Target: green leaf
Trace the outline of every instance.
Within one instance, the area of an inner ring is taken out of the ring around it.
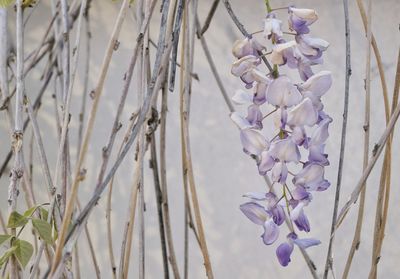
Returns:
[[[45,208],[40,207],[40,211],[41,219],[47,221],[48,217],[48,210],[44,209]]]
[[[19,213],[15,211],[10,214],[10,215],[7,226],[9,228],[15,228],[24,226],[28,222],[28,218],[24,216],[19,214]]]
[[[42,218],[42,219],[47,220],[47,219],[48,211],[42,208],[44,205],[48,205],[48,203],[44,203],[42,204],[36,205],[32,207],[25,211],[23,215],[28,218],[32,216],[35,211],[39,208],[40,210],[40,214],[43,215],[43,212],[47,212],[45,213],[46,215],[47,213],[46,218]]]
[[[16,249],[16,247],[12,246],[14,247],[12,247],[5,251],[5,252],[0,258],[0,267],[1,269],[3,265],[5,264],[3,263],[6,263],[8,259],[13,253]]]
[[[41,238],[45,241],[50,244],[53,243],[53,239],[51,233],[52,233],[52,229],[50,224],[43,220],[36,218],[32,218],[32,224],[33,226],[39,234]]]
[[[35,205],[37,206],[34,206],[25,211],[23,215],[24,216],[28,218],[32,216],[35,211],[41,206],[39,205]]]
[[[0,235],[0,245],[1,245],[8,240],[14,236],[10,235]]]
[[[3,8],[4,8],[8,6],[15,1],[11,0],[0,0],[0,7]]]
[[[23,268],[25,268],[33,254],[33,252],[34,250],[32,245],[28,242],[23,240],[17,239],[16,239],[13,245],[13,247],[16,247],[14,254]]]

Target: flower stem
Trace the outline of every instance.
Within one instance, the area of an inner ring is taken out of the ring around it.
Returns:
[[[271,7],[269,3],[269,0],[265,0],[265,4],[267,9],[267,11],[269,14],[272,10]]]

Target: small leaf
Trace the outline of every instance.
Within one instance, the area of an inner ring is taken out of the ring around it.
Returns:
[[[15,211],[10,214],[10,215],[7,226],[9,228],[15,228],[23,226],[28,222],[28,218],[24,216],[19,214],[19,213]]]
[[[28,218],[32,216],[35,211],[39,208],[40,210],[40,214],[43,215],[43,211],[45,211],[47,213],[46,217],[48,214],[47,210],[46,210],[42,208],[44,205],[48,205],[50,203],[44,203],[42,204],[36,205],[32,207],[25,211],[23,215]],[[47,220],[47,217],[44,219]]]
[[[8,240],[14,236],[10,235],[0,235],[0,245],[1,245]]]
[[[5,252],[0,258],[0,269],[2,268],[3,264],[7,262],[8,259],[13,253],[16,249],[16,247],[12,246],[14,247],[12,247],[5,251]]]
[[[40,207],[40,205],[35,205],[37,206],[34,206],[24,212],[23,216],[27,217],[27,218],[31,217],[38,207]]]
[[[36,218],[32,218],[32,224],[33,226],[39,234],[41,238],[45,241],[50,244],[53,243],[53,239],[51,233],[52,229],[50,224],[43,220]]]
[[[40,211],[41,219],[47,221],[48,217],[48,210],[44,209],[45,208],[40,207]]]
[[[10,4],[14,2],[13,0],[0,0],[0,8],[5,8],[10,5]]]
[[[28,242],[23,240],[17,239],[16,239],[13,245],[16,249],[15,248],[14,254],[23,268],[25,268],[33,254],[33,252],[34,250],[32,245]]]

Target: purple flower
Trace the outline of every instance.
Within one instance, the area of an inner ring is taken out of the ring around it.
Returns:
[[[253,71],[260,62],[259,58],[253,55],[247,55],[234,62],[232,66],[231,73],[236,76],[241,78],[241,80],[245,83],[246,87],[247,88],[251,88],[255,79],[253,72]]]
[[[292,62],[294,58],[293,49],[296,45],[295,41],[284,42],[284,41],[275,45],[274,46],[270,57],[272,64],[283,65],[287,62],[288,58]]]
[[[279,162],[275,164],[271,171],[271,177],[273,182],[276,182],[281,184],[285,184],[288,173],[288,169],[285,163]]]
[[[263,121],[263,116],[258,105],[253,105],[255,104],[248,106],[248,113],[246,119],[251,125],[258,129],[262,129],[263,128],[262,119]]]
[[[283,207],[279,204],[279,200],[274,193],[270,192],[266,193],[252,192],[248,193],[247,193],[243,196],[251,199],[255,201],[265,201],[266,203],[266,209],[268,213],[272,216],[273,220],[278,226],[282,224],[284,222],[285,218],[285,213]]]
[[[295,87],[288,77],[284,75],[282,75],[272,81],[267,88],[266,95],[266,99],[269,104],[279,107],[290,107],[295,105],[301,102],[302,96],[296,86]]]
[[[268,147],[268,142],[260,131],[250,128],[246,129],[241,130],[240,136],[243,148],[246,153],[253,155],[258,155]]]
[[[258,82],[255,87],[255,92],[253,98],[253,100],[254,104],[259,105],[261,105],[265,103],[266,101],[266,92],[268,85],[267,83]]]
[[[309,34],[305,34],[303,35],[297,35],[296,34],[295,39],[297,43],[297,47],[302,54],[306,57],[311,60],[314,60],[319,58],[322,56],[322,52],[326,50],[328,48],[329,44],[329,43],[324,40],[318,38],[314,38],[308,35]]]
[[[320,165],[314,163],[310,163],[305,166],[298,174],[294,176],[293,181],[294,185],[303,187],[309,191],[322,191],[327,189],[331,185],[324,177],[324,167]]]
[[[288,137],[289,138],[279,140],[272,143],[269,150],[269,156],[282,162],[298,162],[300,159],[300,153],[298,148],[296,144]]]
[[[308,160],[311,162],[318,164],[322,166],[328,166],[329,164],[329,160],[327,159],[328,155],[324,153],[324,149],[325,145],[323,144],[319,145],[311,145],[309,148],[309,153]]]
[[[251,104],[253,100],[253,96],[246,91],[240,89],[236,91],[235,95],[231,98],[234,103],[238,105],[247,105]]]
[[[307,81],[299,86],[299,90],[304,95],[302,96],[310,98],[317,110],[322,110],[323,106],[321,102],[321,97],[328,91],[331,86],[332,82],[332,77],[330,71],[322,71],[308,78]]]
[[[290,257],[292,253],[294,248],[294,244],[303,249],[304,249],[308,248],[312,246],[319,245],[321,242],[318,240],[310,238],[305,238],[301,239],[294,233],[289,233],[287,236],[287,242],[285,242],[279,245],[276,251],[276,254],[281,265],[286,267],[291,260],[291,258]]]
[[[320,145],[324,143],[326,143],[325,142],[329,136],[328,128],[330,123],[332,122],[332,118],[328,116],[326,116],[326,118],[322,120],[318,123],[318,127],[316,128],[312,134],[310,142],[310,145]]]
[[[240,210],[255,224],[263,226],[265,232],[261,236],[263,241],[266,245],[270,245],[274,243],[277,239],[279,235],[279,228],[272,218],[270,213],[266,211],[264,207],[254,202],[248,202],[240,206]]]
[[[297,34],[304,34],[309,33],[309,29],[308,26],[315,22],[318,18],[318,16],[315,10],[309,9],[302,9],[291,7],[289,7],[289,28],[297,32]]]
[[[288,113],[288,120],[287,124],[291,126],[309,126],[311,127],[316,124],[316,123],[318,119],[318,114],[312,103],[311,99],[307,98],[306,97],[303,101],[291,109]]]
[[[249,37],[234,43],[233,54],[238,59],[232,66],[231,72],[243,81],[247,89],[254,88],[252,92],[240,90],[236,92],[232,99],[237,105],[246,105],[248,114],[244,117],[235,112],[231,114],[231,118],[240,129],[240,137],[244,152],[256,160],[259,174],[264,176],[268,175],[273,182],[274,192],[262,193],[251,192],[243,195],[252,200],[240,206],[241,211],[254,223],[263,227],[264,231],[261,237],[266,245],[270,245],[276,241],[279,235],[279,227],[287,217],[295,224],[296,231],[310,232],[310,223],[305,213],[305,207],[314,199],[310,191],[323,191],[331,185],[324,177],[324,167],[329,165],[328,155],[324,153],[325,143],[329,135],[328,128],[333,119],[323,111],[321,97],[330,89],[332,82],[332,74],[326,70],[314,74],[312,67],[323,63],[322,55],[329,45],[327,41],[307,35],[310,31],[309,26],[319,18],[313,9],[301,9],[289,7],[289,29],[296,31],[295,40],[286,42],[282,29],[282,21],[273,13],[268,14],[264,22],[264,37],[272,42],[272,52],[267,57],[274,66],[273,72],[266,73],[261,67],[260,50],[268,49]],[[284,266],[289,264],[295,244],[302,249],[319,244],[319,240],[308,238],[301,238],[293,231],[287,235],[287,241],[277,247],[276,252],[279,262]],[[297,84],[281,71],[285,65],[298,71],[302,83]],[[266,139],[263,127],[269,123],[273,124],[275,129],[271,140]],[[292,167],[300,162],[304,165],[302,169]],[[273,112],[272,121],[267,119]],[[271,112],[271,106],[276,107]],[[284,214],[287,209],[288,215]]]
[[[246,38],[241,40],[237,40],[234,44],[232,50],[233,55],[237,58],[240,59],[246,56],[250,55],[254,56],[258,56],[258,51],[260,51],[264,49],[264,47],[253,38]]]
[[[282,21],[277,19],[276,20],[276,15],[273,13],[271,13],[267,15],[266,19],[264,19],[264,36],[269,39],[271,39],[273,35],[275,40],[283,35],[282,30],[281,32]]]
[[[295,126],[294,128],[293,126],[291,137],[294,143],[299,146],[305,145],[306,147],[308,144],[308,139],[306,133],[306,132],[303,126]]]

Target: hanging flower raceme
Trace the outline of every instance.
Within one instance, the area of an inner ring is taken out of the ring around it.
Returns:
[[[289,224],[289,232],[284,240],[277,246],[276,255],[281,265],[286,266],[291,260],[291,254],[296,245],[303,249],[320,244],[318,240],[310,238],[299,238],[298,234],[302,232],[309,233],[311,229],[310,223],[306,215],[307,207],[313,200],[313,192],[325,191],[331,184],[324,177],[325,167],[329,165],[328,155],[324,153],[325,145],[329,135],[328,128],[333,119],[325,112],[321,98],[327,93],[332,83],[331,73],[327,71],[313,72],[312,66],[323,63],[322,55],[329,45],[327,41],[310,36],[310,26],[319,18],[313,9],[300,9],[292,6],[287,9],[289,14],[287,32],[275,13],[268,13],[264,21],[264,39],[271,41],[270,45],[262,45],[253,37],[240,40],[234,43],[232,54],[238,59],[232,64],[232,74],[243,80],[245,89],[238,90],[232,99],[235,104],[248,107],[244,115],[237,112],[231,113],[231,118],[240,130],[240,139],[245,153],[255,159],[259,175],[268,176],[273,186],[264,193],[248,193],[243,196],[250,199],[239,208],[249,220],[263,228],[262,241],[269,246],[279,240],[280,227],[286,219]],[[286,64],[289,69],[297,69],[301,82],[295,82],[281,71]],[[263,65],[260,55],[265,55],[274,66],[274,71],[270,72]],[[275,121],[267,122],[270,117]]]

